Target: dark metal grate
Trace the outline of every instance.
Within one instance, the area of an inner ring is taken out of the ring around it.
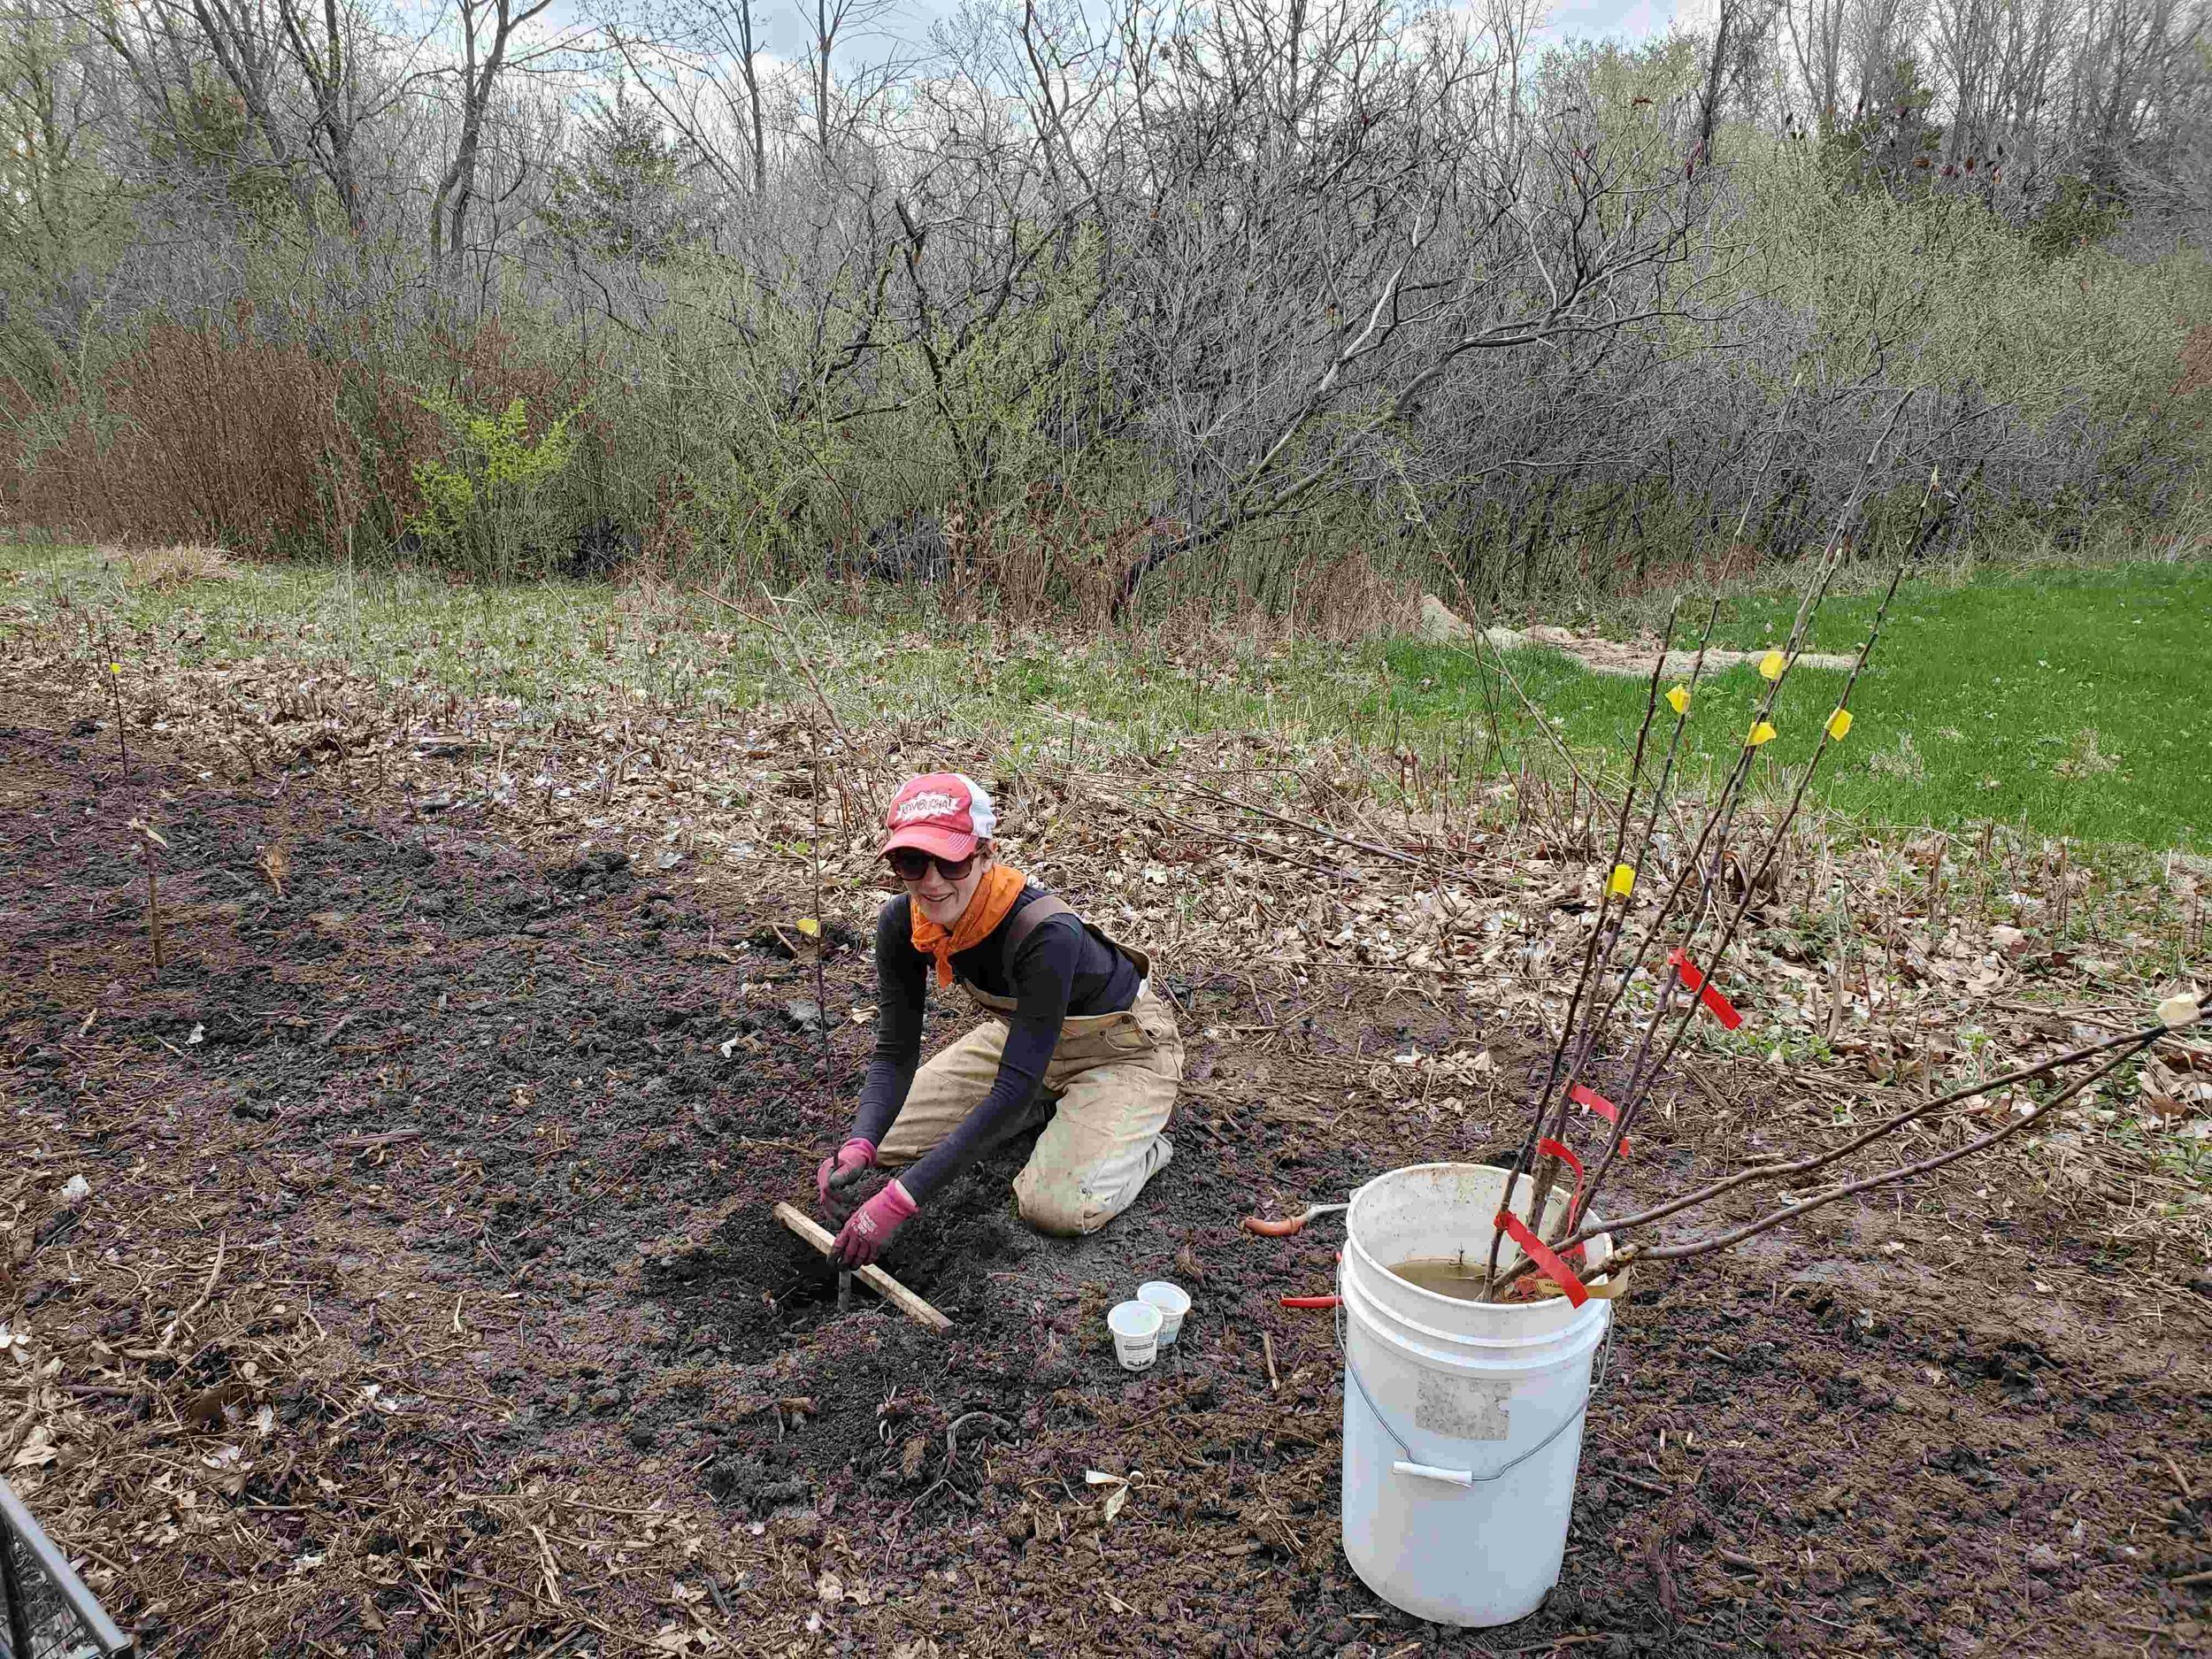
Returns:
[[[4,1479],[0,1480],[0,1659],[116,1659],[134,1652],[133,1640],[120,1632]]]

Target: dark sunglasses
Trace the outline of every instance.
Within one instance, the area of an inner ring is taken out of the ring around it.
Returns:
[[[925,879],[933,864],[946,880],[956,883],[966,877],[975,864],[977,856],[974,852],[957,861],[948,860],[911,848],[901,848],[885,855],[893,872],[903,880],[919,880]]]

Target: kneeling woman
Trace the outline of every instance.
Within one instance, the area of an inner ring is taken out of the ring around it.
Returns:
[[[1013,1187],[1020,1216],[1041,1232],[1069,1236],[1094,1231],[1127,1207],[1174,1151],[1164,1133],[1183,1067],[1183,1046],[1169,1008],[1148,987],[1149,957],[1110,938],[994,856],[995,813],[987,793],[964,775],[936,772],[908,780],[888,810],[883,855],[906,889],[882,908],[874,944],[880,995],[877,1041],[851,1132],[817,1173],[823,1211],[841,1225],[835,1256],[847,1268],[872,1261],[903,1223],[990,1148],[1041,1122],[1044,1128]],[[925,1001],[932,978],[941,989],[956,983],[986,1019],[918,1068]],[[855,1210],[849,1208],[868,1171],[902,1171]]]

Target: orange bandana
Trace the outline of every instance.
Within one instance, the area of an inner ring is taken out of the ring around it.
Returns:
[[[916,949],[934,958],[938,986],[949,986],[954,977],[949,959],[953,954],[972,948],[990,934],[1008,915],[1027,883],[1024,873],[1002,864],[995,864],[987,872],[954,929],[949,932],[927,918],[910,894],[911,941]]]

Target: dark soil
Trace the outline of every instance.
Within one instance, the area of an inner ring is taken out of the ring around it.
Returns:
[[[81,1171],[96,1194],[81,1218],[45,1215],[0,1307],[69,1362],[82,1409],[121,1435],[227,1383],[388,1494],[506,1493],[532,1479],[711,1517],[725,1632],[739,1652],[1267,1654],[1889,1652],[1944,1655],[2205,1651],[2208,1556],[2212,1425],[2204,1299],[2101,1250],[2096,1229],[2047,1202],[1936,1187],[1637,1286],[1594,1409],[1564,1578],[1540,1612],[1506,1631],[1449,1633],[1386,1609],[1348,1570],[1336,1538],[1340,1374],[1328,1315],[1282,1310],[1275,1297],[1329,1288],[1337,1223],[1278,1242],[1240,1233],[1239,1217],[1327,1198],[1394,1164],[1484,1153],[1515,1133],[1517,1095],[1501,1087],[1486,1118],[1450,1120],[1363,1092],[1377,1054],[1482,1039],[1513,1079],[1530,1051],[1465,1007],[1370,1001],[1363,985],[1278,1033],[1247,1032],[1266,979],[1171,978],[1194,1061],[1171,1164],[1128,1216],[1085,1241],[1040,1239],[1014,1218],[1008,1186],[1027,1148],[1007,1148],[922,1215],[885,1264],[956,1321],[938,1338],[860,1292],[840,1317],[831,1274],[767,1212],[778,1198],[810,1207],[812,1166],[843,1127],[870,1034],[849,1016],[873,986],[854,941],[830,956],[825,1042],[811,976],[769,926],[792,906],[586,850],[550,867],[517,846],[298,778],[242,791],[201,786],[187,757],[134,754],[135,779],[30,710],[0,736],[0,1123],[41,1199]],[[115,1562],[110,1606],[163,1654],[263,1651],[218,1606],[284,1552],[378,1548],[375,1504],[265,1456],[216,1527]],[[397,1412],[337,1415],[327,1394],[241,1369],[249,1338],[296,1326],[298,1307],[183,1353],[152,1347],[157,1316],[192,1302],[218,1237],[228,1253],[222,1289],[305,1297],[326,1348],[388,1384]],[[299,1652],[458,1652],[466,1640],[372,1597],[334,1588],[295,1627]],[[1153,1373],[1127,1378],[1102,1343],[1103,1305],[1153,1276],[1177,1277],[1197,1298],[1182,1341]],[[36,1502],[55,1521],[142,1501],[144,1474],[103,1451],[46,1468]],[[1711,1166],[1686,1096],[1638,1149],[1647,1179]],[[132,815],[156,822],[166,967],[151,972]],[[605,1561],[599,1618],[635,1630],[668,1575],[629,1595]],[[1135,1489],[1110,1527],[1086,1470],[1129,1476]],[[191,1550],[193,1595],[154,1586],[164,1551]],[[1775,1110],[1769,1143],[1813,1136],[1825,1111]],[[1775,1087],[1759,1068],[1717,1087]]]

